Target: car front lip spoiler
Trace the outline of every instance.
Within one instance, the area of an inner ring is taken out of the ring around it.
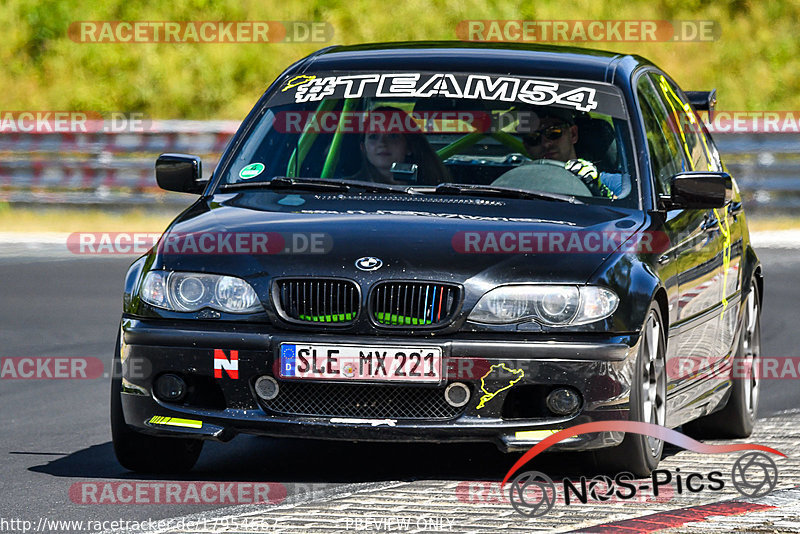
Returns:
[[[516,431],[561,429],[568,421],[571,425],[597,420],[582,414],[573,420],[527,421],[482,420],[474,417],[460,418],[457,425],[450,421],[421,422],[386,419],[365,419],[358,423],[353,418],[265,416],[257,410],[228,409],[221,411],[171,406],[151,398],[124,394],[122,400],[129,425],[133,420],[138,431],[157,436],[185,437],[226,442],[240,434],[247,434],[285,438],[304,438],[340,441],[437,443],[468,443],[491,442],[504,452],[527,450],[540,440],[517,440],[513,438]],[[553,450],[579,450],[619,444],[622,433],[594,433],[566,439]],[[188,418],[201,423],[200,428],[184,428],[149,424],[153,413],[169,417]],[[613,409],[600,419],[618,419],[621,415]]]

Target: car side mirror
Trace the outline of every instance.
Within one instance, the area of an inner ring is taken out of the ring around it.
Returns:
[[[163,190],[196,194],[201,194],[209,181],[202,179],[202,163],[199,157],[190,155],[165,153],[159,156],[156,161],[155,170],[157,183]]]
[[[665,195],[660,199],[667,209],[706,209],[723,207],[731,201],[733,194],[732,177],[726,172],[711,172],[701,171],[699,172],[682,172],[675,175],[670,179],[671,187],[670,195]]]

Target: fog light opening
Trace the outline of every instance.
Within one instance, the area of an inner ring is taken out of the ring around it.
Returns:
[[[267,401],[275,399],[278,395],[279,391],[279,386],[277,381],[272,376],[260,376],[255,383],[255,390],[257,395],[263,400]]]
[[[445,390],[444,394],[446,402],[453,407],[461,407],[467,404],[469,401],[471,394],[469,387],[465,384],[460,382],[455,382],[448,385]]]
[[[155,383],[155,395],[161,400],[171,402],[177,402],[181,400],[185,397],[187,390],[186,382],[180,376],[173,374],[164,374],[157,379]]]
[[[566,416],[575,414],[581,406],[582,401],[580,393],[573,388],[565,387],[559,387],[550,392],[547,396],[546,400],[546,404],[549,410],[554,414],[561,416]]]

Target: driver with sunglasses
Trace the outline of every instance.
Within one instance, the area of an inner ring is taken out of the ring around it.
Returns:
[[[616,194],[603,181],[604,176],[591,161],[577,158],[575,147],[578,137],[578,127],[575,123],[572,113],[567,110],[559,108],[548,108],[539,113],[539,129],[526,134],[522,138],[523,144],[529,156],[533,159],[547,159],[561,161],[565,161],[565,168],[580,178],[583,183],[589,188],[593,195],[610,198],[617,198]]]

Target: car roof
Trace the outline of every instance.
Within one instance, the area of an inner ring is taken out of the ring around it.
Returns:
[[[403,70],[423,70],[439,72],[473,72],[524,75],[532,75],[611,82],[615,81],[615,71],[620,74],[629,73],[638,66],[652,64],[641,57],[605,51],[573,47],[530,44],[447,41],[418,41],[363,44],[348,46],[334,46],[323,49],[298,63],[303,72],[334,70],[372,71]]]

